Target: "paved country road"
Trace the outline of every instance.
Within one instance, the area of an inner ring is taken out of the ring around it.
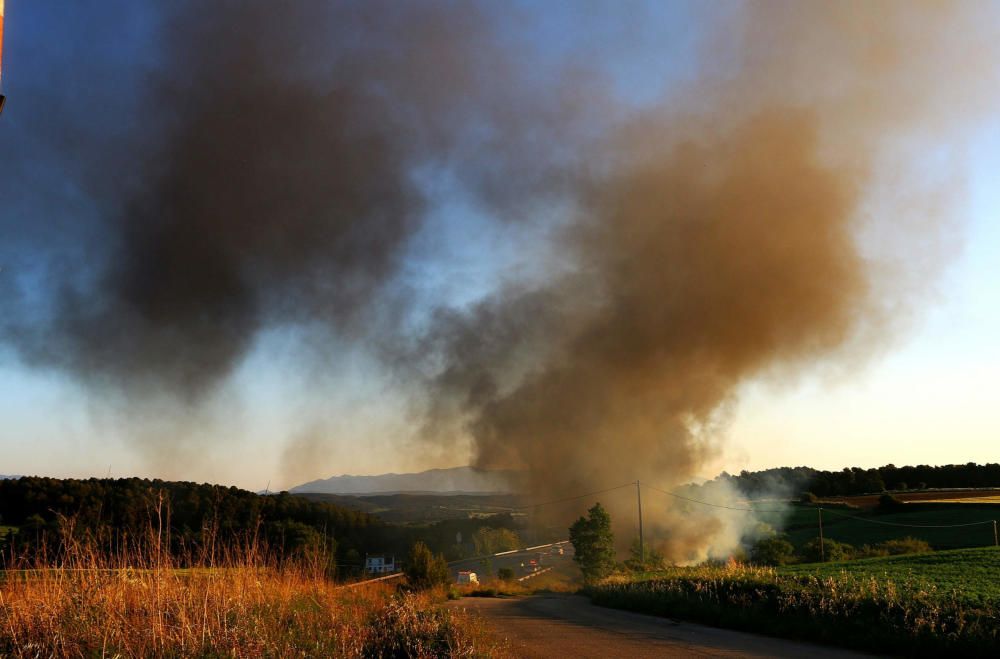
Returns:
[[[807,657],[811,659],[829,659],[867,656],[847,651],[700,625],[594,606],[584,596],[553,594],[519,598],[464,598],[449,604],[482,616],[497,634],[508,639],[516,656],[525,658],[569,656],[575,659],[627,657],[633,659],[652,657]]]

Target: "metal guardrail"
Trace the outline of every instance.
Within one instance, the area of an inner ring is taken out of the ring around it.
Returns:
[[[550,543],[529,547],[473,557],[452,561],[448,563],[449,567],[456,566],[461,564],[485,559],[522,553],[568,544],[570,540],[563,540]],[[404,572],[398,572],[389,575],[351,583],[338,586],[338,589],[358,587],[367,584],[390,580],[404,576]],[[553,568],[549,567],[518,579],[518,581],[546,572]]]
[[[338,586],[337,589],[341,589],[352,588],[383,581],[399,578],[404,576],[404,572],[397,572],[392,574],[366,580],[351,583]]]
[[[554,568],[550,566],[546,568],[533,572],[520,578],[516,579],[517,582],[522,582],[540,575],[552,570]]]

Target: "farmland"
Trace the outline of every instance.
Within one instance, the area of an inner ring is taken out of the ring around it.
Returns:
[[[951,549],[992,546],[995,542],[992,520],[1000,518],[1000,508],[984,505],[962,504],[908,504],[889,512],[850,509],[845,507],[823,507],[823,537],[859,547],[907,536],[927,541],[934,549]],[[758,517],[765,522],[783,530],[794,546],[799,547],[819,535],[817,507],[796,505],[789,507],[786,513],[759,513]]]
[[[905,503],[959,503],[982,504],[1000,504],[1000,489],[992,488],[948,488],[942,489],[915,490],[892,492],[896,498]],[[831,497],[824,497],[820,499],[819,504],[836,503],[844,504],[858,508],[875,508],[879,502],[880,494],[866,494],[862,495]]]
[[[924,554],[884,557],[829,563],[786,566],[778,569],[778,574],[799,577],[810,576],[818,578],[838,578],[844,575],[863,578],[867,577],[899,583],[911,582],[926,585],[948,599],[958,599],[971,606],[1000,606],[1000,582],[996,579],[1000,571],[1000,548],[988,547],[984,548],[943,551]]]
[[[803,565],[779,570],[734,564],[670,569],[650,574],[613,577],[588,587],[588,593],[596,604],[789,637],[850,646],[870,651],[932,656],[950,652],[970,656],[990,656],[1000,638],[1000,628],[995,613],[1000,596],[993,577],[1000,564],[1000,550],[987,548],[820,565]]]

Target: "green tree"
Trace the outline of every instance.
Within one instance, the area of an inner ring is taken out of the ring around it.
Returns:
[[[787,564],[794,560],[794,547],[785,537],[775,535],[758,539],[750,549],[750,560],[754,563],[759,565],[778,566]]]
[[[476,555],[489,555],[504,551],[519,549],[520,541],[518,535],[512,530],[503,528],[481,527],[473,534],[473,542]]]
[[[886,493],[880,496],[876,510],[878,512],[897,512],[906,506],[905,502],[892,494]]]
[[[820,540],[818,537],[809,541],[803,546],[802,551],[803,558],[807,562],[817,562],[824,561],[831,562],[847,560],[853,557],[855,550],[852,545],[825,538],[822,543],[822,553],[820,549]]]
[[[409,584],[416,589],[425,589],[450,583],[451,579],[449,569],[444,557],[440,554],[435,557],[425,543],[418,541],[412,547],[408,556],[405,572]]]
[[[574,560],[579,566],[586,581],[593,582],[611,573],[615,563],[614,538],[612,533],[610,516],[600,503],[596,503],[588,512],[588,516],[579,518],[569,529],[570,540],[574,547]]]

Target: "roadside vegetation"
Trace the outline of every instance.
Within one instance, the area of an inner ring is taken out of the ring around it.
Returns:
[[[152,527],[145,536],[132,540],[113,552],[66,534],[57,561],[40,556],[16,557],[0,575],[0,657],[70,657],[93,656],[150,657],[212,656],[447,657],[504,655],[503,647],[474,620],[441,606],[446,597],[446,589],[429,581],[416,584],[375,583],[354,586],[335,583],[329,577],[329,567],[322,552],[289,556],[272,553],[253,536],[238,546],[231,545],[211,559],[176,561],[166,548],[159,527]],[[436,559],[431,557],[430,568],[433,575]]]
[[[615,558],[614,537],[612,532],[610,516],[599,502],[588,510],[588,514],[577,519],[569,529],[569,538],[574,547],[573,559],[578,565],[586,582],[593,582],[611,573],[615,567]]]
[[[1000,549],[979,549],[877,559],[839,564],[805,565],[780,570],[731,562],[727,565],[668,569],[654,573],[612,576],[587,587],[585,591],[597,604],[756,632],[894,654],[941,657],[942,653],[966,656],[994,656],[1000,640],[1000,620],[996,614],[1000,599],[994,580],[1000,565]]]
[[[690,567],[670,566],[652,549],[633,541],[627,560],[616,564],[596,549],[612,541],[607,514],[579,518],[570,531],[577,556],[585,582],[584,591],[596,604],[783,637],[851,647],[872,652],[912,656],[995,656],[1000,640],[1000,546],[937,551],[925,537],[941,540],[948,531],[950,543],[985,544],[985,531],[993,545],[993,523],[982,511],[960,505],[953,512],[977,515],[971,527],[927,528],[934,522],[956,524],[955,517],[927,519],[914,513],[944,514],[942,508],[916,509],[890,494],[883,494],[872,509],[862,511],[842,505],[836,511],[824,508],[824,539],[816,536],[820,512],[810,498],[788,509],[790,533],[780,535],[764,522],[753,529],[754,540],[745,551],[725,561]],[[923,524],[918,528],[905,528],[924,537],[896,537],[906,524]],[[850,537],[858,545],[839,540]]]

